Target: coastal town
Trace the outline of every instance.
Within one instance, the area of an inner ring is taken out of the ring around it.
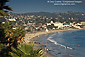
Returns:
[[[8,22],[8,21],[12,23],[14,26],[15,24],[15,29],[17,26],[21,26],[28,32],[33,32],[40,31],[51,30],[55,30],[62,29],[60,30],[67,29],[80,29],[85,28],[85,19],[84,21],[85,17],[85,13],[70,12],[60,13],[56,13],[56,15],[52,15],[54,13],[39,12],[41,13],[31,14],[33,13],[27,14],[17,14],[9,13],[9,15],[4,17],[5,21]],[[46,16],[42,16],[46,14],[47,14]],[[49,16],[51,15],[54,16],[54,17]],[[3,20],[2,23],[5,23]],[[64,16],[65,14],[66,16],[67,17]],[[41,15],[36,15],[39,14]],[[73,15],[74,13],[74,17]],[[78,16],[80,17],[77,17]]]
[[[72,1],[68,0],[68,1],[63,0],[61,1],[52,0],[48,1],[40,0],[0,0],[0,57],[85,57],[85,38],[85,8],[84,4],[85,4],[83,0],[81,1],[76,1],[78,0]],[[66,2],[63,4],[61,3]],[[54,5],[51,4],[53,3]],[[9,2],[11,3],[8,3]]]

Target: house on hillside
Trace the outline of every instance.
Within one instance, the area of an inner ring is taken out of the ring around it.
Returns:
[[[81,22],[82,25],[85,25],[85,22]]]
[[[8,19],[8,21],[16,21],[16,19]]]
[[[63,23],[57,22],[54,23],[52,20],[51,22],[46,24],[47,26],[47,28],[54,29],[62,29],[63,27]]]
[[[66,27],[71,27],[71,25],[66,23],[64,23],[63,26]]]
[[[54,26],[58,28],[58,29],[62,29],[64,27],[63,24],[64,23],[56,22],[55,21]]]
[[[0,17],[0,23],[5,23],[6,21],[6,19],[2,17]]]

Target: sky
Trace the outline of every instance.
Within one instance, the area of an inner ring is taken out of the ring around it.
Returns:
[[[81,12],[85,12],[85,0],[81,0],[83,1],[83,3],[72,6],[71,5],[69,6],[60,6],[56,5],[56,6],[50,3],[48,3],[46,2],[50,0],[9,0],[11,1],[6,4],[9,5],[12,9],[13,7],[13,13],[22,13],[35,12],[61,12],[72,11]],[[55,0],[53,0],[53,1],[54,1]],[[56,0],[56,1],[57,1],[58,0]],[[60,1],[61,0],[59,0],[59,1]],[[70,0],[68,0],[68,1],[69,1]],[[71,1],[72,1],[73,0],[71,0]],[[77,1],[78,1],[79,0],[77,0]]]

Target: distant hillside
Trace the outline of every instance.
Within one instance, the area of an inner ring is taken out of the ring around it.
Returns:
[[[17,14],[18,15],[25,15],[23,16],[27,15],[25,16],[30,15],[34,15],[38,16],[36,15],[42,16],[51,17],[61,19],[63,18],[66,19],[72,18],[77,19],[85,19],[85,13],[76,12],[68,11],[69,12],[59,13],[61,12],[56,13],[44,12],[35,12],[29,13]],[[16,15],[15,13],[14,15]]]
[[[56,17],[57,16],[56,13],[52,13],[46,12],[34,12],[32,13],[24,13],[24,15],[36,15],[43,16],[52,17]]]

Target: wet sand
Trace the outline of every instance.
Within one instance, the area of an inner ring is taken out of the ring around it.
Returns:
[[[67,30],[54,30],[47,32],[43,32],[31,33],[30,34],[28,33],[26,34],[24,39],[24,43],[29,44],[27,43],[35,41],[39,43],[35,43],[34,45],[34,49],[37,49],[42,48],[42,45],[40,44],[38,38],[39,40],[40,36],[45,34],[57,32],[69,31],[73,30],[71,31],[76,30],[80,30],[78,29],[71,29]],[[53,55],[50,53],[50,52],[45,50],[45,46],[42,50],[44,51],[44,53],[41,57],[45,56],[48,57],[58,57]],[[63,55],[63,57],[72,57],[74,56],[67,55]]]
[[[48,34],[51,33],[59,32],[68,31],[79,30],[81,29],[69,29],[67,30],[51,30],[47,32],[46,31],[33,33],[26,33],[25,38],[24,36],[24,41],[25,43],[29,43],[31,39],[33,39],[37,37],[37,38],[41,36],[42,35]]]
[[[46,48],[41,45],[43,44],[40,44],[38,40],[38,38],[34,38],[36,39],[31,39],[31,41],[35,41],[39,43],[36,43],[34,45],[34,50],[36,50],[40,48],[42,48],[43,51],[43,55],[41,57],[45,56],[46,57],[58,57],[53,55],[48,51],[44,49]]]
[[[43,52],[44,52],[42,56],[41,57],[45,56],[48,57],[59,57],[52,54],[49,52],[50,50],[47,51],[47,49],[46,51],[44,46],[42,46],[42,43],[41,45],[39,41],[40,37],[33,39],[31,39],[32,42],[35,41],[37,42],[34,44],[34,50],[36,50],[40,48],[42,48]],[[74,56],[67,55],[63,55],[63,57],[72,57]],[[58,49],[58,54],[61,54],[62,52],[61,53]]]

